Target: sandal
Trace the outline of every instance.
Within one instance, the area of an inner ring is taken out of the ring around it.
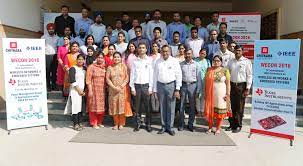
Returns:
[[[113,130],[117,130],[118,128],[118,126],[116,125],[111,129]]]
[[[98,124],[98,127],[103,128],[104,128],[104,125],[100,124]]]
[[[122,130],[124,128],[123,125],[120,125],[119,128],[119,130]]]
[[[218,135],[222,132],[219,130],[215,130],[217,131],[213,134],[216,135]]]
[[[212,130],[213,129],[208,129],[206,132],[206,134],[211,134]]]
[[[101,128],[97,125],[94,125],[93,128],[95,129],[99,129]]]

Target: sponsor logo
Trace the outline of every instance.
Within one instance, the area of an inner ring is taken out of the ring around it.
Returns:
[[[274,56],[271,54],[270,53],[269,47],[265,46],[262,46],[261,49],[260,53],[255,55],[259,58],[271,58]]]
[[[256,93],[257,94],[260,96],[263,94],[263,90],[259,88],[255,91]]]
[[[5,52],[21,52],[23,51],[19,48],[18,47],[18,43],[16,42],[10,42],[9,44],[9,48],[5,49]]]

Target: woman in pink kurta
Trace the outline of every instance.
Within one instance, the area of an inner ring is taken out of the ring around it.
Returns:
[[[69,36],[65,36],[64,39],[64,45],[58,47],[57,58],[58,62],[57,73],[57,81],[56,81],[58,88],[62,90],[63,89],[65,69],[65,65],[68,65],[68,62],[67,55],[69,51],[70,47],[70,38]]]

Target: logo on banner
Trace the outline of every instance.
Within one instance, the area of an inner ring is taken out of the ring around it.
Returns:
[[[222,22],[226,22],[226,18],[222,18],[221,21]]]
[[[22,50],[18,48],[18,46],[17,42],[10,42],[9,44],[9,48],[5,49],[5,52],[22,52]]]
[[[42,50],[42,47],[38,46],[28,46],[25,48],[29,51],[38,51]]]
[[[256,92],[260,97],[263,93],[263,90],[259,88],[256,90]]]
[[[269,47],[265,46],[261,47],[261,52],[255,56],[259,57],[257,58],[272,58],[273,57],[272,54],[269,53]]]

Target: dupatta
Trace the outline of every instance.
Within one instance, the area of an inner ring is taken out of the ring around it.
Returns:
[[[204,105],[205,103],[204,111],[204,115],[209,123],[213,123],[214,115],[214,74],[215,69],[212,67],[209,67],[205,76],[205,96]]]

